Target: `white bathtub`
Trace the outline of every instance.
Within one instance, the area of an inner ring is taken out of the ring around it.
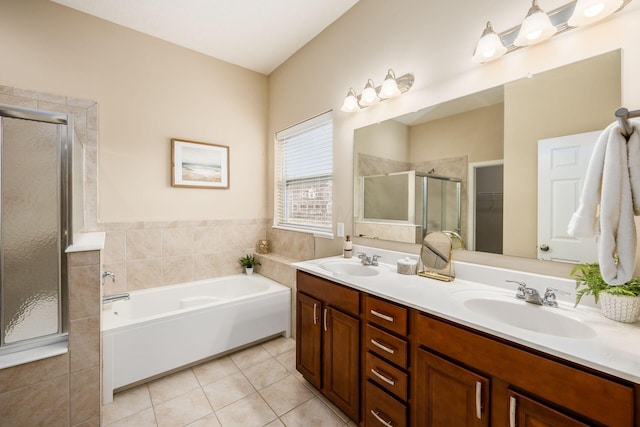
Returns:
[[[103,403],[111,403],[113,399],[113,390],[228,351],[277,334],[290,336],[290,289],[257,274],[249,276],[241,274],[145,290],[130,292],[130,300],[122,300],[103,305],[102,329],[103,345]]]

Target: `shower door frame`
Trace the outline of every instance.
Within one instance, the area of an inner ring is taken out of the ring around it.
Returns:
[[[73,243],[72,216],[72,177],[73,171],[72,162],[73,156],[74,134],[73,115],[69,113],[61,113],[27,108],[4,104],[0,104],[0,167],[2,152],[2,118],[7,118],[63,125],[58,127],[57,154],[58,161],[57,166],[58,179],[57,187],[59,206],[58,216],[59,226],[58,250],[59,270],[59,287],[60,291],[58,305],[58,333],[39,336],[9,344],[4,343],[4,330],[5,326],[0,315],[0,356],[66,341],[68,340],[69,312],[69,294],[67,260],[66,249]],[[0,266],[0,309],[3,302],[1,265]],[[2,234],[0,229],[0,248],[2,248]],[[0,213],[2,210],[2,203],[0,198]],[[0,192],[2,184],[1,175],[0,176]]]

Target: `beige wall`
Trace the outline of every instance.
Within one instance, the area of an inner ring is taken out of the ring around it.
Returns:
[[[612,113],[621,105],[620,88],[621,81],[620,68],[620,51],[615,51],[601,56],[527,78],[518,80],[505,85],[504,186],[504,230],[537,230],[537,178],[538,140],[604,129],[612,121]],[[516,256],[535,258],[537,254],[537,235],[533,232],[504,232],[503,253]]]
[[[441,159],[460,156],[468,156],[468,163],[492,160],[498,160],[503,158],[503,104],[498,104],[482,108],[410,127],[410,157],[413,162]]]
[[[489,64],[479,65],[471,63],[472,50],[480,35],[487,19],[491,19],[495,29],[504,30],[518,24],[526,12],[526,4],[496,0],[481,2],[466,2],[455,7],[449,2],[361,0],[340,19],[293,56],[269,76],[269,136],[277,131],[328,109],[334,109],[334,156],[335,178],[337,182],[351,183],[353,170],[353,133],[354,129],[502,84],[613,50],[623,48],[622,104],[631,109],[640,108],[640,79],[635,78],[640,71],[640,45],[636,41],[640,36],[640,3],[631,2],[623,12],[592,26],[566,32],[545,43],[517,51]],[[354,86],[359,93],[369,77],[379,84],[390,66],[399,75],[410,72],[416,76],[413,88],[399,99],[390,100],[354,114],[340,112],[340,106],[349,87]],[[464,259],[506,266],[516,266],[539,272],[550,271],[556,273],[560,269],[542,262],[495,256],[489,258],[468,253]],[[350,233],[352,210],[352,187],[336,186],[334,198],[335,222],[344,222]],[[340,253],[341,240],[316,239],[316,254],[320,256]],[[417,246],[396,244],[357,238],[355,243],[418,252]],[[273,210],[273,169],[269,166],[269,213]],[[563,5],[564,1],[553,0],[544,6],[550,10]],[[273,145],[269,143],[269,165],[273,164]],[[295,96],[303,90],[306,96]]]
[[[99,221],[107,222],[189,220],[239,218],[263,218],[267,215],[264,177],[266,173],[267,77],[90,16],[45,0],[4,0],[0,17],[0,55],[2,62],[0,85],[10,86],[94,100],[99,104]],[[170,186],[170,139],[175,137],[230,146],[230,190],[174,188]]]

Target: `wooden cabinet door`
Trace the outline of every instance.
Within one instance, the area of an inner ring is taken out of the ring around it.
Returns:
[[[531,399],[509,389],[510,413],[510,427],[585,427],[589,425],[585,424],[571,417],[561,413],[541,403]]]
[[[473,426],[489,426],[489,380],[466,369],[450,362],[424,350],[418,349],[416,373],[417,392],[415,408],[418,426],[425,427]]]
[[[296,368],[311,384],[320,389],[322,386],[322,355],[321,350],[322,328],[321,315],[322,317],[322,305],[320,301],[301,293],[297,292],[296,317]]]
[[[331,307],[325,307],[323,311],[323,345],[324,371],[323,378],[324,382],[323,390],[329,399],[354,420],[358,420],[360,415],[359,397],[360,377],[360,350],[359,346],[360,336],[359,320]]]

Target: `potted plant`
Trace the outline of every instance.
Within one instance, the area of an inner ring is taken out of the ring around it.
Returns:
[[[571,275],[576,281],[576,307],[584,295],[593,295],[596,303],[600,302],[605,317],[618,321],[628,323],[633,323],[637,321],[640,315],[640,277],[631,279],[629,282],[616,286],[608,284],[603,278],[597,263],[587,263],[578,265],[571,270]]]
[[[247,275],[251,275],[253,272],[253,267],[257,265],[261,265],[261,264],[253,255],[249,254],[248,254],[240,258],[239,258],[238,262],[245,268],[245,271]]]

